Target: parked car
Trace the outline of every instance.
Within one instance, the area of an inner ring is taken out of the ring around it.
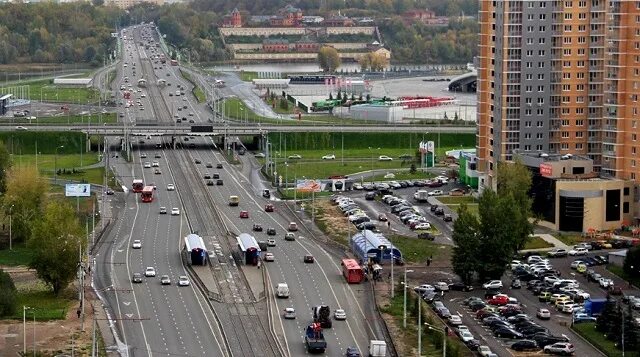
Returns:
[[[493,280],[483,284],[483,288],[486,289],[500,289],[504,286],[503,285],[502,281],[498,280]]]
[[[515,350],[516,351],[536,351],[540,349],[535,341],[531,340],[520,340],[511,345],[511,349]]]
[[[567,342],[560,342],[550,345],[544,346],[544,352],[548,354],[561,355],[571,355],[575,352],[575,348],[571,343]]]
[[[548,256],[551,257],[562,257],[567,256],[568,253],[566,249],[559,248],[555,248],[548,252]]]
[[[548,320],[551,318],[551,314],[549,310],[545,308],[539,308],[536,313],[536,315],[539,319],[544,320]]]

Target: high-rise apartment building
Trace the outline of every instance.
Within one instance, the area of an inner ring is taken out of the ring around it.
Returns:
[[[640,181],[640,105],[637,98],[640,93],[640,1],[620,0],[481,0],[479,17],[480,31],[480,54],[478,60],[478,123],[477,144],[478,170],[484,173],[484,186],[495,186],[495,171],[498,161],[513,159],[515,153],[573,154],[592,159],[594,170],[605,176]]]

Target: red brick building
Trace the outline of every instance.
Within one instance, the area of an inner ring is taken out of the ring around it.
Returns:
[[[240,12],[236,7],[230,14],[224,16],[223,18],[223,22],[222,26],[225,27],[242,27],[242,16]]]
[[[303,15],[302,10],[293,6],[289,4],[284,8],[279,11],[278,14],[270,19],[270,25],[276,27],[298,27],[302,23],[302,19]]]
[[[307,52],[309,53],[318,52],[320,48],[320,44],[316,42],[309,40],[300,40],[295,43],[294,47],[296,52]]]
[[[284,39],[265,39],[262,44],[262,49],[264,52],[275,53],[289,52],[289,41]]]

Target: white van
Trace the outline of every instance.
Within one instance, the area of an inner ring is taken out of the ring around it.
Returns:
[[[289,289],[287,284],[285,283],[279,283],[277,286],[276,292],[276,296],[279,298],[288,298],[289,296]]]

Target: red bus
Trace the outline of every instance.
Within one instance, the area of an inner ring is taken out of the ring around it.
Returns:
[[[343,275],[348,283],[358,284],[363,280],[364,276],[364,272],[355,259],[343,259],[341,264],[342,270]]]
[[[133,182],[132,187],[132,191],[135,193],[141,193],[144,187],[143,180],[141,179],[134,179]]]
[[[153,186],[146,186],[142,189],[141,198],[142,202],[152,202],[153,200],[153,190],[154,192]]]
[[[176,66],[178,65],[178,61],[176,60],[171,60],[170,62],[171,66]]]

